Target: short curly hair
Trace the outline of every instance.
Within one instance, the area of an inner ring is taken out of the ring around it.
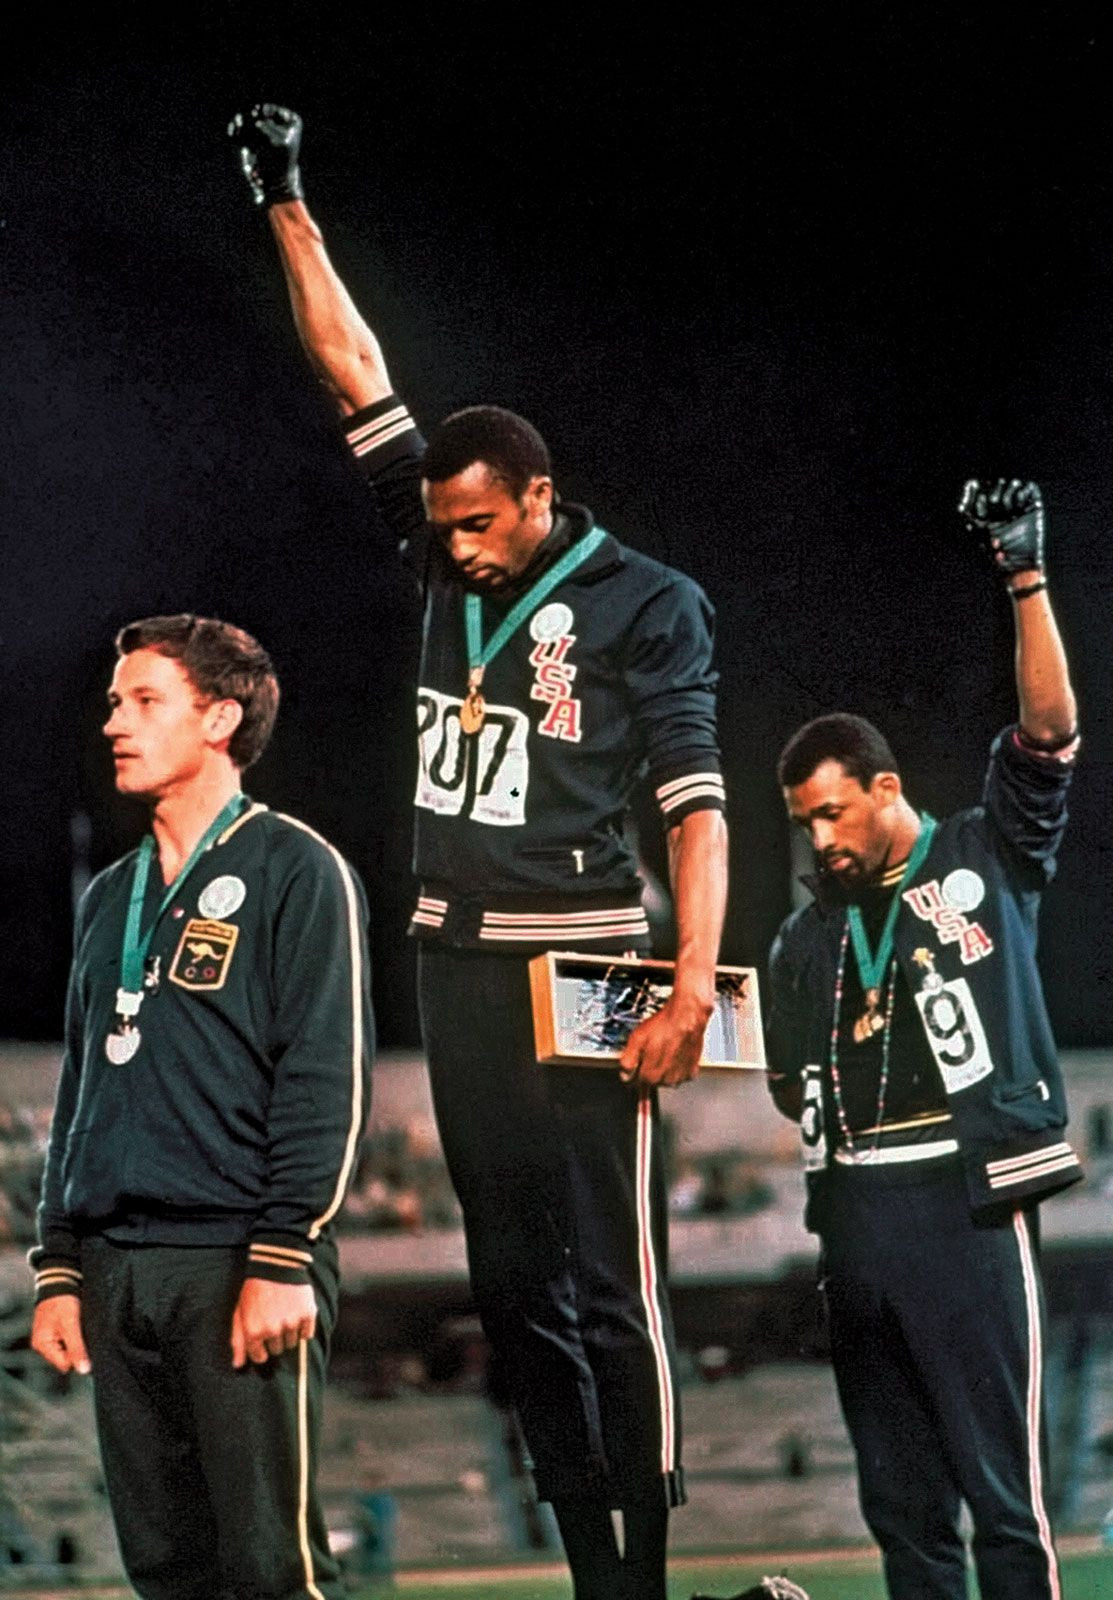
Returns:
[[[266,651],[250,634],[230,623],[188,614],[140,619],[121,628],[114,642],[119,658],[146,648],[179,662],[199,694],[207,700],[229,699],[241,704],[243,718],[229,741],[229,755],[239,770],[245,770],[260,758],[271,736],[279,704],[280,691],[273,665]]]
[[[814,719],[797,730],[785,745],[778,760],[777,773],[782,788],[794,788],[808,780],[823,762],[834,759],[866,790],[880,771],[899,774],[899,769],[888,742],[876,727],[865,719],[851,714],[837,713]]]
[[[504,481],[515,500],[521,498],[532,478],[551,475],[550,453],[544,440],[534,426],[515,413],[500,407],[484,405],[466,408],[445,418],[434,430],[422,462],[422,476],[430,482],[443,482],[477,462],[486,464],[495,476]]]

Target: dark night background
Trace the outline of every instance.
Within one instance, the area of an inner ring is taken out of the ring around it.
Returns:
[[[159,37],[146,6],[97,7],[95,21],[25,33],[0,70],[0,359],[4,824],[0,837],[0,1033],[56,1038],[69,953],[71,816],[89,815],[94,869],[135,843],[143,817],[114,798],[99,728],[116,627],[152,611],[207,611],[247,625],[272,650],[285,691],[277,734],[249,788],[325,831],[356,863],[370,891],[382,1042],[416,1042],[406,917],[417,603],[341,449],[331,412],[297,349],[275,254],[223,136],[231,112],[267,97],[298,107],[307,121],[302,168],[310,203],[357,302],[381,334],[396,384],[424,420],[482,399],[521,409],[550,440],[560,487],[621,537],[692,572],[718,607],[722,742],[731,798],[734,889],[722,959],[760,964],[788,901],[788,839],[772,765],[796,724],[829,708],[857,709],[889,731],[913,798],[939,814],[975,798],[990,735],[1012,714],[1011,617],[988,566],[965,542],[953,508],[969,474],[1038,478],[1050,510],[1049,571],[1082,705],[1085,741],[1059,877],[1043,911],[1044,972],[1062,1044],[1113,1040],[1113,919],[1107,821],[1113,698],[1108,675],[1113,489],[1113,250],[1107,24],[1070,5],[1019,13],[866,4],[691,9],[655,27],[648,11],[469,8],[340,12],[309,5],[197,8]]]

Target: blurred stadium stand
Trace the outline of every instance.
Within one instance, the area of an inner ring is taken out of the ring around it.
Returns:
[[[456,1204],[444,1172],[420,1059],[387,1055],[377,1066],[372,1126],[340,1237],[344,1290],[322,1454],[322,1489],[334,1541],[355,1577],[407,1567],[479,1564],[556,1552],[552,1518],[533,1500],[521,1445],[471,1306]],[[858,1511],[852,1459],[835,1400],[815,1284],[815,1243],[803,1229],[794,1130],[773,1112],[756,1074],[715,1074],[665,1100],[671,1137],[673,1296],[682,1363],[690,1505],[673,1520],[676,1551],[796,1549],[869,1540]],[[121,1579],[100,1473],[87,1386],[52,1374],[27,1348],[31,1284],[24,1260],[58,1060],[56,1047],[0,1044],[0,1589]],[[1113,1055],[1102,1052],[1065,1053],[1075,1135],[1087,1158],[1088,1182],[1043,1208],[1044,1258],[1051,1318],[1048,1383],[1052,1420],[1052,1499],[1059,1530],[1098,1535],[1113,1502]]]

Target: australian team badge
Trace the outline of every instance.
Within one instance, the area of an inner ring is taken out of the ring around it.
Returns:
[[[236,925],[207,918],[193,918],[186,923],[169,972],[170,981],[191,990],[216,990],[223,987],[240,931]]]

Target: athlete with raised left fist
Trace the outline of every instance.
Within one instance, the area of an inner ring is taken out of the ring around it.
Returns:
[[[587,511],[556,496],[546,444],[527,421],[498,407],[476,406],[446,418],[426,442],[393,387],[376,337],[348,297],[301,195],[299,117],[265,104],[235,118],[229,130],[252,195],[268,214],[304,350],[344,420],[345,437],[387,524],[407,547],[424,584],[425,621],[419,683],[415,850],[420,1013],[440,1135],[464,1215],[472,1286],[487,1335],[508,1376],[543,1498],[552,1501],[580,1600],[664,1600],[668,1509],[683,1500],[676,1373],[664,1267],[666,1204],[656,1089],[694,1077],[711,1006],[726,887],[724,796],[716,737],[710,605],[692,580],[619,544]],[[646,952],[649,932],[635,860],[621,825],[641,768],[655,791],[668,840],[678,933],[675,985],[667,1006],[631,1034],[620,1073],[538,1065],[533,1035],[527,958],[546,949]],[[611,1510],[622,1512],[623,1546],[617,1543]]]
[[[1036,963],[1036,918],[1067,820],[1066,799],[1077,742],[1075,701],[1044,572],[1045,518],[1035,483],[967,483],[958,509],[1003,576],[1014,611],[1019,718],[994,740],[981,804],[938,822],[908,803],[891,749],[871,723],[842,713],[822,717],[797,730],[782,752],[778,771],[791,818],[809,834],[817,859],[813,902],[786,919],[770,955],[770,1087],[778,1107],[801,1123],[810,1227],[819,1233],[834,1371],[856,1455],[863,1513],[881,1548],[891,1600],[965,1600],[968,1584],[959,1508],[969,1507],[981,1600],[1059,1600],[1059,1577],[1046,1503],[1046,1431],[1043,1407],[1043,1307],[1035,1240],[1038,1202],[1082,1177],[1078,1160],[1064,1133],[1068,1108]]]

